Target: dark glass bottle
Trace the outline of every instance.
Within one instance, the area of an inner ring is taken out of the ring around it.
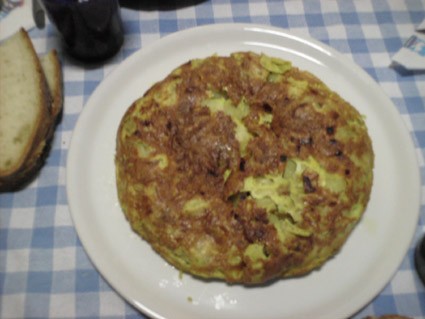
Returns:
[[[64,42],[65,48],[70,55],[80,60],[91,62],[95,62],[103,60],[112,56],[118,52],[123,43],[123,29],[118,0],[43,0],[44,6],[50,19],[54,24],[60,33]]]
[[[424,285],[425,285],[425,235],[423,235],[421,239],[418,242],[415,251],[415,264],[417,272]]]

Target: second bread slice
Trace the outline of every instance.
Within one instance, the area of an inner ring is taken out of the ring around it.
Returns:
[[[60,114],[62,110],[63,100],[62,74],[60,62],[56,50],[51,50],[49,53],[41,57],[40,58],[41,65],[46,78],[51,98],[51,112],[54,119],[56,119]]]

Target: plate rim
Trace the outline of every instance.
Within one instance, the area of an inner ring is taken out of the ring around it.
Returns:
[[[155,41],[149,45],[138,50],[125,59],[106,76],[89,98],[81,112],[73,130],[71,140],[68,151],[66,167],[66,190],[71,217],[76,231],[86,253],[99,273],[110,285],[117,292],[140,311],[155,318],[166,318],[128,296],[112,282],[107,277],[101,269],[103,267],[97,264],[96,257],[86,236],[78,226],[79,217],[75,210],[75,201],[72,185],[76,186],[76,176],[71,173],[77,160],[75,153],[78,146],[77,142],[81,140],[81,129],[79,129],[90,110],[90,105],[94,103],[101,87],[112,81],[114,77],[120,70],[130,66],[142,56],[154,51],[158,47],[167,42],[171,42],[181,37],[188,37],[194,34],[206,32],[226,32],[229,28],[243,32],[251,32],[253,31],[274,33],[289,37],[310,45],[314,48],[326,52],[332,59],[336,59],[345,64],[352,67],[352,72],[365,79],[378,89],[377,93],[381,99],[385,99],[392,106],[389,110],[392,116],[397,118],[397,123],[399,123],[399,128],[409,142],[405,147],[409,154],[408,158],[413,158],[415,164],[412,170],[416,171],[416,187],[417,191],[412,198],[416,203],[416,218],[413,218],[410,227],[409,238],[405,240],[405,252],[401,255],[397,264],[392,267],[391,275],[386,274],[387,279],[378,287],[366,297],[360,298],[363,301],[358,301],[361,305],[351,312],[346,314],[351,315],[360,309],[374,298],[385,286],[390,280],[399,267],[412,241],[419,216],[420,206],[420,188],[421,186],[418,161],[415,151],[414,145],[408,129],[395,106],[391,100],[383,91],[379,84],[364,70],[344,55],[331,47],[309,36],[301,35],[296,32],[271,26],[258,24],[234,23],[219,23],[194,27],[172,33]]]

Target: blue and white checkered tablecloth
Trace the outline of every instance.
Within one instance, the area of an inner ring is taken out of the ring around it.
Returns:
[[[37,179],[26,188],[17,192],[0,194],[0,318],[147,318],[124,300],[110,287],[91,263],[78,238],[72,222],[67,201],[65,172],[66,160],[72,132],[86,101],[102,80],[122,61],[134,52],[173,32],[201,25],[228,22],[240,22],[270,25],[296,31],[328,44],[354,61],[374,78],[395,104],[413,139],[420,168],[422,201],[419,221],[411,246],[397,272],[379,295],[356,314],[354,318],[395,313],[416,318],[425,318],[425,289],[414,270],[413,252],[415,244],[425,230],[425,71],[402,74],[389,67],[392,57],[402,46],[425,17],[425,2],[421,0],[325,1],[231,0],[215,0],[211,1],[183,1],[184,5],[175,8],[171,5],[181,1],[165,1],[172,7],[161,11],[153,4],[148,8],[121,7],[125,30],[125,42],[121,51],[104,66],[85,68],[70,61],[62,54],[57,33],[50,23],[42,30],[34,29],[29,32],[38,53],[42,54],[54,47],[59,50],[63,63],[65,97],[63,118],[57,129],[50,154]]]

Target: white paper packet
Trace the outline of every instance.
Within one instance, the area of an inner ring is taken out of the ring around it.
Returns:
[[[393,63],[397,64],[403,67],[408,70],[414,71],[418,71],[425,70],[425,34],[420,32],[425,30],[425,20],[416,28],[416,32],[405,42],[403,46],[392,58]]]

